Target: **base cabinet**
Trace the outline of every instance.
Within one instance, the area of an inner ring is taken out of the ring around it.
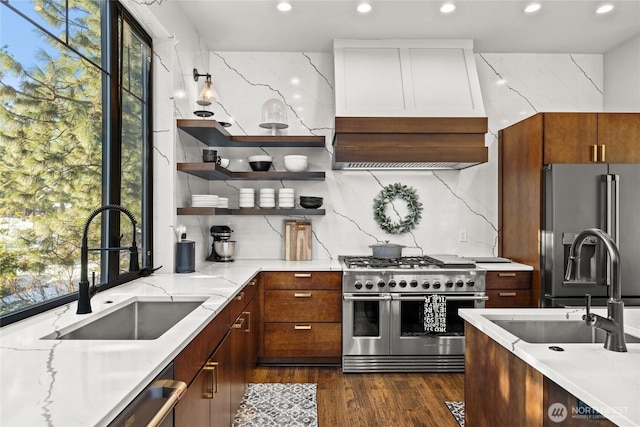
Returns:
[[[174,413],[174,420],[177,427],[203,426],[222,427],[230,426],[243,396],[257,358],[257,323],[259,316],[257,281],[253,279],[174,360],[175,369],[174,378],[187,382],[189,386],[181,401],[177,404]]]
[[[489,271],[486,275],[486,293],[489,299],[485,303],[485,308],[524,307],[536,306],[538,304],[532,304],[531,295],[532,271]]]
[[[263,364],[339,364],[341,355],[341,286],[342,274],[338,272],[312,272],[263,272],[263,329],[259,362]]]

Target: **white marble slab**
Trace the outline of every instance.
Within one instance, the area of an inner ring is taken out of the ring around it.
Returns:
[[[93,313],[86,315],[75,315],[77,304],[74,302],[0,329],[0,400],[2,407],[0,414],[0,425],[4,427],[23,426],[104,426],[117,416],[175,357],[221,310],[256,273],[262,270],[318,271],[341,270],[337,261],[288,262],[275,260],[245,260],[232,263],[202,263],[193,274],[156,274],[100,293],[91,300]],[[202,296],[206,301],[156,340],[127,341],[97,340],[43,340],[39,338],[81,322],[85,322],[134,298],[154,297],[172,299]]]
[[[505,263],[484,263],[480,262],[475,264],[477,267],[489,271],[534,271],[532,266],[515,262]]]
[[[605,350],[602,344],[535,344],[524,342],[488,319],[561,320],[580,320],[586,309],[462,309],[459,313],[465,320],[547,377],[618,425],[623,426],[640,426],[640,343],[627,343],[628,352],[624,353]],[[625,308],[625,333],[640,337],[640,308]],[[560,352],[549,349],[550,345],[559,345],[565,350]],[[593,309],[593,312],[606,317],[606,309]]]

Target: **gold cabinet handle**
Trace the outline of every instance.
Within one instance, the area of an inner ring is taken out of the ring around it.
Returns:
[[[294,276],[296,278],[310,278],[312,277],[311,273],[295,273]]]
[[[243,325],[245,320],[244,317],[239,317],[236,321],[231,327],[233,329],[241,329]]]
[[[517,295],[516,292],[500,292],[497,294],[501,297],[515,297]]]
[[[218,392],[218,368],[219,362],[208,361],[205,365],[203,369],[211,374],[209,383],[210,387],[204,392],[203,397],[206,399],[212,399],[214,395]]]
[[[253,280],[251,280],[248,284],[248,286],[256,286],[257,282],[255,279]]]
[[[245,330],[246,333],[251,332],[251,313],[247,311],[245,312],[242,313],[242,314],[247,316],[247,327]]]
[[[593,162],[597,162],[598,160],[598,146],[596,145],[591,145],[590,161]]]
[[[498,273],[498,277],[515,277],[516,275],[516,273],[510,272],[511,273],[502,272],[500,273]]]
[[[295,294],[294,292],[294,297],[297,298],[311,298],[312,296],[313,295],[309,292],[310,293],[300,293],[296,292]]]
[[[599,148],[599,159],[597,159],[601,162],[606,162],[606,146],[604,145],[600,145]]]
[[[240,292],[235,298],[235,300],[239,301],[243,301],[242,300],[244,296],[244,291]]]
[[[295,325],[294,328],[294,330],[311,330],[312,328],[312,326],[310,325]]]

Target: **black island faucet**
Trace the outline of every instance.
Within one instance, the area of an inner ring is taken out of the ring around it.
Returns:
[[[607,249],[611,264],[611,282],[609,286],[609,298],[607,302],[608,317],[606,318],[590,312],[591,306],[591,295],[586,293],[586,313],[582,318],[589,326],[602,329],[607,333],[604,347],[608,350],[618,352],[627,352],[625,340],[623,319],[624,305],[622,299],[620,270],[620,257],[618,249],[612,238],[605,232],[596,228],[583,230],[577,236],[570,248],[567,268],[565,277],[566,281],[576,280],[574,271],[580,271],[580,255],[584,241],[587,237],[592,236],[602,241]]]
[[[95,284],[95,273],[93,276],[92,283],[89,287],[88,274],[88,251],[116,251],[129,250],[130,254],[130,261],[129,272],[139,271],[138,254],[136,240],[136,221],[132,213],[127,209],[115,204],[109,204],[100,207],[91,213],[85,223],[82,237],[81,248],[81,273],[78,292],[78,299],[77,314],[86,314],[92,312],[90,301],[91,297],[97,292],[97,288]],[[131,247],[113,247],[95,248],[89,249],[88,244],[88,229],[91,222],[96,216],[105,211],[118,211],[123,213],[131,220],[133,231]]]

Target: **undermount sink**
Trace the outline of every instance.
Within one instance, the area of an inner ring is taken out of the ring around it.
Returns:
[[[43,337],[42,339],[80,340],[150,340],[157,339],[204,302],[208,297],[201,297],[186,300],[154,299],[136,299],[119,308],[105,313],[87,323],[83,322],[81,326],[73,325]]]
[[[522,340],[529,343],[604,343],[606,336],[606,332],[600,329],[594,328],[588,325],[584,321],[574,320],[505,320],[489,319],[494,323]],[[625,333],[625,341],[628,343],[640,343],[640,338]]]

